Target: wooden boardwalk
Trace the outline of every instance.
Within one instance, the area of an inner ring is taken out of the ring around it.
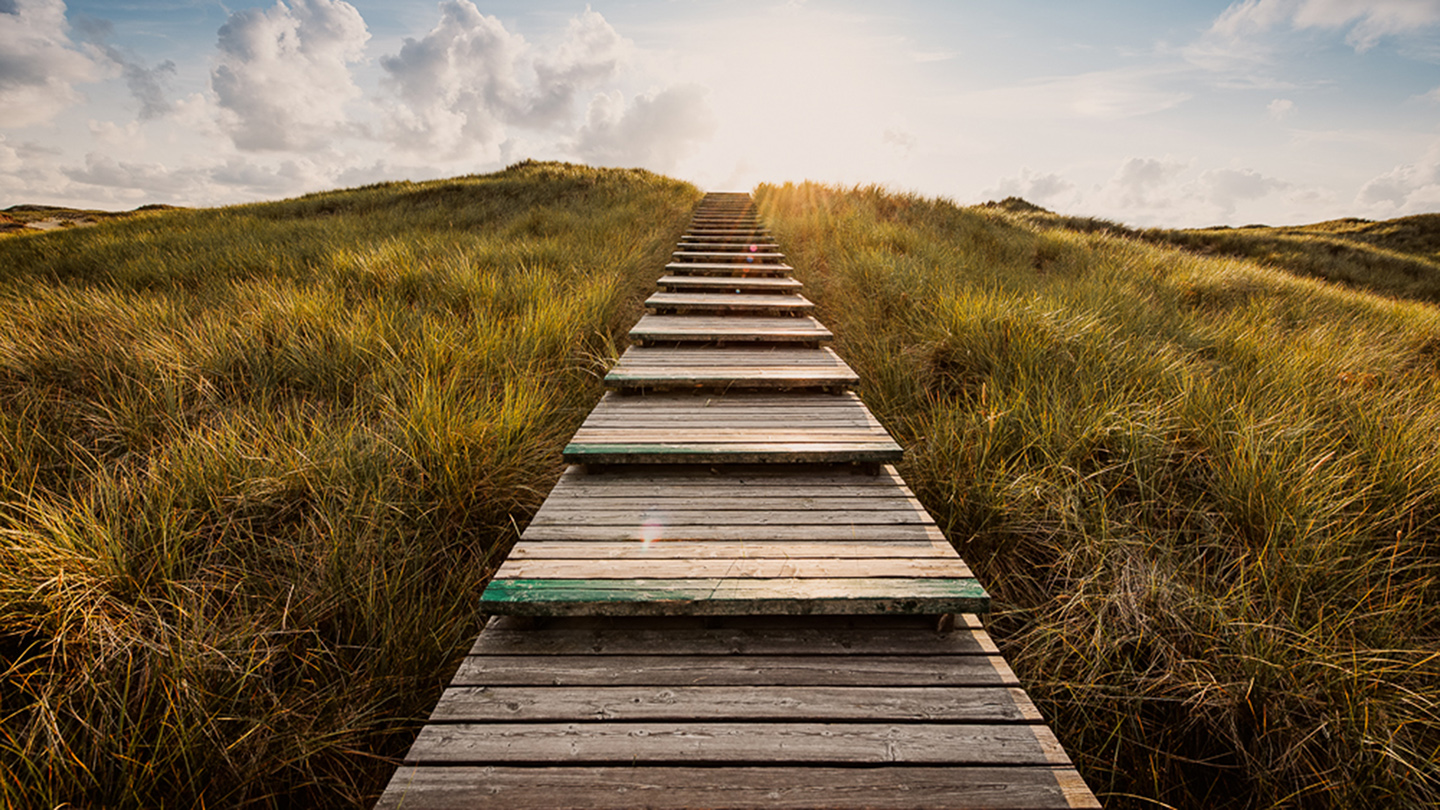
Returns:
[[[482,611],[493,615],[379,802],[381,808],[1058,808],[1099,807],[976,618],[989,610],[989,597],[894,469],[902,450],[849,389],[858,379],[824,343],[831,335],[815,318],[746,195],[711,195],[702,203],[623,355],[606,377],[607,392],[564,450],[568,468],[482,595]]]

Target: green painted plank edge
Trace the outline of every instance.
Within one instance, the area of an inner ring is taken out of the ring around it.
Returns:
[[[989,613],[991,597],[975,579],[785,579],[609,580],[512,579],[491,581],[480,598],[481,611],[493,614],[544,616],[577,615],[727,615],[782,614],[787,615]]]

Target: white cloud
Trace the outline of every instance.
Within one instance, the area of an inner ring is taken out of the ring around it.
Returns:
[[[221,123],[239,149],[251,150],[314,149],[337,136],[355,131],[345,105],[360,95],[350,73],[350,63],[360,60],[370,35],[358,10],[342,0],[290,0],[288,5],[282,0],[269,10],[247,9],[233,13],[219,32],[218,63],[211,74],[211,85],[221,110]]]
[[[1203,172],[1199,178],[1199,189],[1206,200],[1218,208],[1223,218],[1230,218],[1235,212],[1238,203],[1260,199],[1274,192],[1291,189],[1291,183],[1268,177],[1251,170],[1238,170],[1225,168]]]
[[[1267,110],[1270,117],[1277,121],[1283,120],[1291,115],[1295,109],[1295,105],[1292,100],[1278,98],[1271,101],[1267,106]]]
[[[1370,49],[1386,36],[1411,33],[1440,23],[1440,0],[1246,0],[1229,6],[1216,20],[1210,29],[1213,34],[1232,39],[1241,39],[1288,23],[1293,28],[1347,29],[1346,42],[1360,52]]]
[[[8,129],[47,122],[63,109],[82,100],[74,84],[97,80],[101,68],[90,53],[81,51],[69,37],[65,3],[61,0],[8,0],[0,5],[0,117]]]
[[[147,67],[128,51],[112,44],[108,41],[113,33],[114,26],[109,21],[81,16],[75,25],[95,49],[99,51],[119,71],[132,95],[140,103],[139,116],[140,120],[152,120],[169,112],[172,108],[165,95],[166,86],[176,73],[177,67],[173,61],[166,60],[152,67]]]
[[[598,94],[592,100],[575,144],[575,150],[586,160],[609,165],[641,165],[659,172],[671,171],[680,158],[715,131],[717,121],[706,99],[706,89],[696,85],[678,85],[651,95],[640,95],[627,107],[620,91]]]
[[[1041,174],[1025,167],[1018,176],[1003,178],[995,187],[984,192],[983,196],[992,199],[1001,199],[1014,196],[1057,210],[1063,210],[1079,202],[1078,186],[1056,173]]]
[[[1177,196],[1182,196],[1175,182],[1190,163],[1175,160],[1133,157],[1127,160],[1102,189],[1102,197],[1121,210],[1142,211],[1168,208],[1173,206]]]
[[[441,21],[422,39],[407,38],[398,53],[380,60],[393,98],[388,106],[387,132],[394,143],[415,151],[436,150],[450,158],[479,154],[494,161],[511,125],[548,129],[574,120],[576,93],[614,78],[633,47],[599,14],[590,10],[572,19],[557,46],[536,57],[523,36],[509,32],[497,18],[481,14],[470,0],[449,0],[441,4]]]
[[[1417,162],[1401,165],[1372,179],[1362,187],[1357,197],[1357,202],[1379,216],[1390,216],[1440,210],[1440,141],[1435,141]]]

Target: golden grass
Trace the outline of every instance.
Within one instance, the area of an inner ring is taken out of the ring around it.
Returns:
[[[478,591],[560,471],[559,449],[600,394],[599,379],[700,194],[692,187],[651,174],[527,162],[493,175],[331,192],[273,204],[151,214],[118,223],[0,240],[0,538],[0,806],[369,806],[478,630]]]
[[[1096,793],[1111,807],[1432,807],[1440,802],[1440,345],[1440,313],[1428,304],[1391,300],[1297,277],[1256,261],[1177,250],[1106,224],[1062,228],[1002,206],[972,208],[875,189],[786,184],[758,189],[759,206],[862,383],[862,397],[907,448],[904,475],[997,600],[990,627]]]

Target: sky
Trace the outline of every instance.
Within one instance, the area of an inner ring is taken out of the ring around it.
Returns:
[[[526,158],[652,169],[716,191],[801,180],[882,186],[970,204],[1014,195],[1063,213],[1109,218],[1137,226],[1296,224],[1349,216],[1376,219],[1440,211],[1440,0],[1115,0],[889,0],[879,3],[790,0],[594,0],[590,3],[500,0],[0,0],[0,209],[20,202],[122,210],[153,203],[211,207],[391,180],[421,180],[492,171]]]

